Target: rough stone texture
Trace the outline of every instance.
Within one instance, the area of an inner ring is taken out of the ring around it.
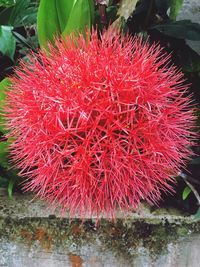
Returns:
[[[183,5],[177,18],[177,20],[191,20],[191,21],[196,23],[200,23],[200,0],[184,0]],[[200,42],[198,41],[194,41],[186,40],[187,44],[198,53],[200,54]]]
[[[185,217],[173,210],[169,211],[161,209],[152,212],[148,206],[142,206],[137,213],[130,213],[123,219],[120,212],[115,222],[109,221],[102,218],[96,226],[95,219],[85,219],[84,222],[77,218],[69,219],[67,215],[61,218],[58,213],[52,211],[41,201],[32,201],[31,195],[16,195],[12,200],[8,200],[7,197],[2,195],[0,199],[0,266],[9,267],[58,267],[66,267],[70,266],[75,267],[114,267],[144,267],[195,267],[199,266],[200,226],[200,222],[191,217]]]
[[[183,5],[178,16],[178,19],[189,19],[194,22],[200,23],[200,1],[198,0],[184,0]]]

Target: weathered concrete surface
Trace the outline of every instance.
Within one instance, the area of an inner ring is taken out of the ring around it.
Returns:
[[[189,19],[194,22],[200,23],[200,1],[198,0],[184,0],[183,3],[183,5],[178,16],[178,19]]]
[[[196,23],[200,23],[200,0],[184,0],[183,5],[177,18],[177,20],[191,20],[191,21]],[[200,54],[200,43],[199,41],[195,41],[187,40],[187,44],[191,46],[192,49],[196,51],[196,52]]]
[[[94,219],[87,219],[83,222],[76,218],[70,220],[67,216],[60,218],[57,213],[53,213],[42,201],[31,201],[32,197],[28,195],[20,196],[16,195],[13,200],[8,200],[6,196],[0,196],[0,266],[9,267],[66,267],[70,266],[75,267],[127,267],[131,266],[138,267],[198,267],[200,259],[199,253],[200,241],[200,222],[191,217],[184,217],[173,210],[169,216],[169,211],[159,210],[152,212],[148,207],[142,206],[137,213],[131,213],[127,214],[125,219],[121,218],[121,213],[114,223],[102,218],[97,226]]]
[[[184,0],[183,5],[177,18],[177,20],[184,20],[188,19],[192,21],[193,22],[200,23],[200,0]],[[187,40],[187,44],[191,46],[191,48],[195,50],[196,52],[200,54],[200,43],[199,41],[195,41]]]

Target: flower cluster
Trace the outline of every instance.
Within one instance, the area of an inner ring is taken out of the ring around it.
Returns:
[[[161,192],[171,190],[169,183],[185,164],[192,153],[190,147],[194,136],[193,132],[194,118],[191,107],[191,98],[187,93],[187,86],[184,82],[183,74],[169,63],[169,58],[157,44],[151,46],[140,38],[121,37],[118,33],[113,34],[109,31],[103,34],[100,41],[95,31],[89,39],[79,36],[75,42],[69,37],[64,40],[58,40],[55,47],[49,45],[49,51],[31,55],[28,62],[22,62],[11,81],[12,87],[8,94],[6,110],[7,126],[10,130],[10,136],[14,138],[11,148],[12,158],[17,168],[21,168],[20,175],[26,178],[25,190],[35,191],[39,197],[46,199],[54,206],[59,206],[64,211],[68,208],[72,216],[76,212],[82,217],[87,211],[90,215],[103,213],[114,216],[117,209],[127,210],[136,208],[142,199],[154,204],[161,198]]]

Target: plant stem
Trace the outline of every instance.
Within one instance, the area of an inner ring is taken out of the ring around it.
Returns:
[[[152,12],[154,1],[155,0],[151,0],[149,4],[149,6],[146,18],[145,17],[144,28],[146,29],[149,23],[150,17]]]

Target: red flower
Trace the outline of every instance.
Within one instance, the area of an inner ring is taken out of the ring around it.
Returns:
[[[91,215],[102,212],[114,217],[117,207],[123,210],[135,209],[143,198],[150,203],[155,203],[161,198],[161,191],[172,190],[167,181],[172,181],[174,176],[179,172],[192,153],[190,149],[194,120],[191,107],[191,97],[186,96],[187,86],[184,82],[183,74],[174,67],[169,64],[169,58],[158,45],[150,45],[137,38],[122,37],[109,31],[104,33],[100,41],[95,33],[86,41],[81,35],[75,43],[68,38],[64,41],[57,41],[57,48],[50,46],[48,53],[42,52],[29,58],[30,62],[22,63],[12,80],[12,90],[8,92],[7,109],[7,123],[11,136],[16,138],[11,147],[13,159],[17,167],[21,169],[20,175],[28,178],[24,189],[36,192],[39,197],[46,199],[54,205],[60,206],[62,210],[69,209],[71,215],[77,213],[82,216],[87,212]]]

